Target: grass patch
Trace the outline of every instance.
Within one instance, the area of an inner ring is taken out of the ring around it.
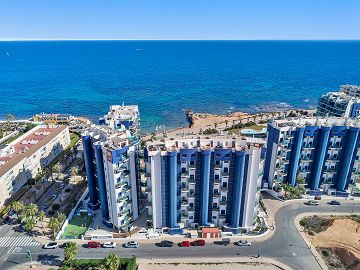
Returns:
[[[300,221],[300,225],[310,232],[319,233],[323,231],[324,231],[331,226],[334,220],[329,218],[316,216],[311,216],[313,217],[307,217],[305,218]]]
[[[81,237],[86,231],[87,229],[90,225],[93,219],[93,217],[92,216],[84,215],[80,215],[78,216],[74,216],[69,223],[62,237],[62,238],[67,239],[77,239]]]
[[[80,139],[80,135],[76,133],[70,133],[70,141],[71,139],[69,146],[66,148],[69,149],[73,148]]]

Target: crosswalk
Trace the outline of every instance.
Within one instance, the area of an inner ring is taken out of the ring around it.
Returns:
[[[26,236],[20,236],[18,237],[0,237],[0,247],[20,247],[33,246],[37,246],[41,245],[41,244],[35,241],[32,237]]]

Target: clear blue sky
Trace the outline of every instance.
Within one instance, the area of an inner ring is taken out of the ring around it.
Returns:
[[[215,0],[66,0],[0,0],[0,39],[153,39],[360,39],[360,0]]]

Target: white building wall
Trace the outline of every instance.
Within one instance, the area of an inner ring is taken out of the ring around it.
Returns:
[[[153,225],[154,229],[159,228],[157,227],[162,227],[162,206],[161,185],[161,154],[162,153],[158,152],[153,156],[151,156],[151,181],[152,205]]]

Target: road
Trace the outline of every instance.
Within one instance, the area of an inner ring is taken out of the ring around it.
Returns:
[[[276,230],[272,236],[266,240],[249,240],[253,244],[249,247],[238,247],[232,244],[226,247],[215,245],[210,243],[203,247],[198,247],[182,248],[175,246],[171,248],[162,248],[155,246],[153,242],[141,243],[139,249],[128,249],[122,248],[120,244],[114,249],[87,249],[79,244],[79,258],[104,258],[110,251],[122,257],[130,257],[134,255],[139,258],[179,258],[202,257],[206,258],[229,257],[256,257],[260,252],[260,256],[275,259],[285,264],[294,269],[321,269],[308,247],[294,225],[294,218],[299,214],[308,212],[327,213],[343,212],[360,214],[360,202],[353,203],[352,201],[343,202],[341,206],[331,206],[322,201],[319,206],[307,206],[300,202],[286,204],[277,211],[275,218],[276,226]],[[19,249],[7,251],[10,254],[4,254],[0,264],[0,269],[10,269],[19,264],[30,261],[26,256],[27,249],[32,252],[34,260],[55,262],[63,259],[63,252],[61,249],[51,250],[42,250],[40,246],[32,246]]]

